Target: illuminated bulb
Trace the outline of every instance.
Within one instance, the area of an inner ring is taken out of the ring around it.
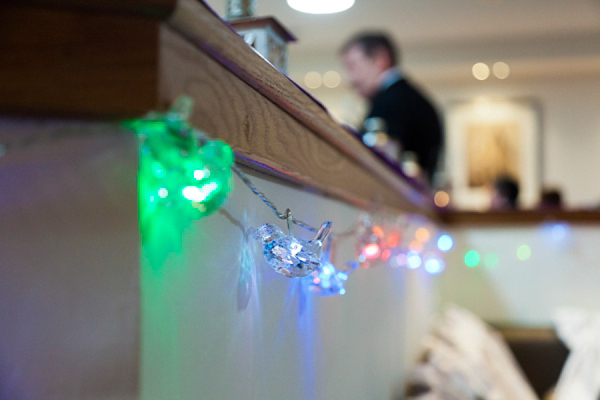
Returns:
[[[313,71],[306,73],[304,80],[306,86],[311,89],[315,89],[320,87],[322,83],[322,79],[321,75],[317,72]]]
[[[381,260],[385,262],[386,261],[388,260],[391,254],[391,251],[388,249],[386,249],[382,251],[381,256]]]
[[[320,256],[324,241],[330,233],[332,224],[331,221],[326,221],[321,227],[313,240],[306,241],[284,234],[278,226],[271,224],[265,224],[258,228],[254,234],[255,238],[262,241],[263,245],[263,253],[267,262],[276,272],[291,278],[306,276],[321,266]]]
[[[374,243],[373,243],[366,245],[363,250],[362,253],[367,260],[372,260],[378,258],[381,253],[381,250],[378,244]]]
[[[362,137],[363,143],[369,147],[373,147],[376,145],[377,141],[377,134],[373,132],[366,132]]]
[[[348,278],[348,272],[342,271],[337,271],[333,265],[328,262],[323,262],[321,267],[316,270],[309,278],[310,290],[322,296],[327,296],[342,295],[346,293],[344,286]]]
[[[201,169],[203,170],[195,170],[193,174],[195,179],[197,180],[201,180],[210,176],[210,171],[206,169]]]
[[[382,227],[377,225],[373,227],[372,231],[377,237],[382,238],[383,238],[384,234],[383,229],[381,228]]]
[[[166,188],[162,187],[158,189],[158,195],[159,197],[164,199],[165,198],[168,196],[168,190]]]
[[[329,88],[335,88],[339,86],[341,82],[341,76],[338,72],[332,70],[325,72],[323,76],[323,85]]]
[[[406,263],[408,268],[412,269],[416,269],[420,267],[422,262],[421,256],[417,252],[413,251],[408,251],[407,256]]]
[[[436,193],[434,197],[434,204],[439,207],[442,208],[448,206],[449,202],[450,202],[450,198],[448,193],[442,190],[441,190],[437,192]]]
[[[386,243],[388,247],[393,248],[397,246],[399,242],[399,234],[396,232],[394,232],[388,236],[386,240]]]
[[[353,6],[355,0],[287,0],[288,5],[295,10],[302,12],[314,14],[327,14],[341,12],[346,10]]]
[[[453,240],[451,236],[447,234],[443,234],[438,238],[437,245],[440,251],[445,252],[446,252],[452,249],[453,245]]]
[[[505,79],[509,76],[510,72],[510,69],[508,65],[504,62],[497,62],[493,65],[492,70],[495,76],[499,79]]]
[[[480,62],[475,64],[474,64],[472,68],[472,73],[475,78],[479,80],[485,80],[489,77],[490,73],[490,69],[489,68],[485,63]]]
[[[200,187],[194,186],[188,186],[184,187],[182,191],[182,195],[187,199],[194,202],[202,202],[206,200],[214,191],[218,189],[218,184],[215,182],[211,182]]]
[[[479,264],[480,260],[480,256],[478,252],[474,250],[469,250],[465,255],[464,259],[465,265],[471,268],[475,267]]]
[[[416,239],[420,242],[423,243],[427,242],[430,238],[430,234],[428,230],[426,228],[422,227],[420,228],[418,228],[415,234]]]
[[[435,275],[441,273],[445,268],[445,264],[443,260],[433,257],[432,258],[428,258],[424,263],[424,267],[427,272],[433,275]]]

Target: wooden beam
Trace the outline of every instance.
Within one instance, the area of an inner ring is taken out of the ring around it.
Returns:
[[[533,225],[542,223],[565,222],[572,224],[596,224],[600,223],[600,210],[520,210],[516,211],[495,211],[481,212],[451,211],[440,213],[440,221],[451,226],[495,226],[518,225]]]
[[[145,16],[54,8],[2,6],[0,10],[0,77],[0,113],[13,114],[56,116],[128,117],[140,115],[156,107],[158,67],[157,62],[159,21]]]
[[[25,6],[32,6],[46,8],[56,8],[85,10],[97,12],[112,12],[134,14],[140,14],[160,18],[165,18],[169,16],[175,8],[176,0],[5,0],[5,4]]]

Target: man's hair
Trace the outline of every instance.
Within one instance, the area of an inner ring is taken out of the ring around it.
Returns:
[[[392,39],[386,34],[382,32],[363,32],[357,34],[347,41],[341,49],[341,54],[346,53],[351,47],[358,46],[362,49],[365,55],[370,58],[374,58],[373,57],[377,51],[384,50],[389,56],[392,66],[396,66],[399,61],[399,53]]]

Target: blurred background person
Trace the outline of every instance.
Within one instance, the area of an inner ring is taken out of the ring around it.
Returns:
[[[539,207],[540,209],[545,210],[562,209],[562,197],[560,189],[543,189],[541,193],[541,197]]]
[[[363,129],[370,130],[369,125],[378,125],[378,129],[384,129],[391,140],[396,142],[399,148],[398,161],[411,160],[419,166],[431,185],[436,168],[443,140],[441,120],[436,109],[428,98],[408,79],[403,71],[398,68],[399,54],[396,47],[390,37],[384,33],[376,32],[363,32],[353,37],[341,48],[341,57],[346,76],[352,87],[369,102],[369,109]]]
[[[518,202],[519,186],[516,180],[509,176],[505,175],[497,178],[494,183],[491,201],[491,210],[516,210],[518,207]]]

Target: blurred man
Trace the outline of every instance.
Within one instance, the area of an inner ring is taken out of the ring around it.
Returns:
[[[417,89],[397,67],[397,54],[396,49],[389,37],[381,33],[361,33],[349,40],[342,48],[341,55],[347,78],[354,89],[371,103],[365,122],[375,118],[381,118],[385,123],[385,129],[390,138],[397,141],[400,146],[400,160],[413,157],[431,182],[436,168],[442,142],[442,130],[439,116],[431,102]]]

